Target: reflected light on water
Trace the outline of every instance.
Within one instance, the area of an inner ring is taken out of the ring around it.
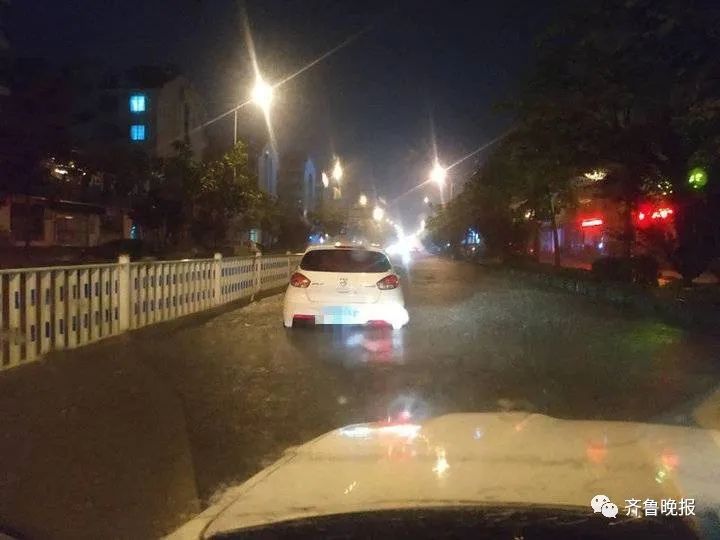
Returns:
[[[362,425],[355,425],[346,427],[339,430],[342,435],[347,437],[354,438],[366,438],[370,436],[372,432],[372,428],[368,426]]]
[[[588,442],[586,449],[586,455],[589,461],[595,464],[599,464],[603,462],[606,458],[607,454],[607,441],[605,439],[598,441],[596,440]]]
[[[404,355],[403,338],[403,332],[389,328],[363,328],[354,330],[345,338],[345,346],[349,348],[359,349],[363,356],[362,361],[370,363],[376,362],[383,363],[391,362],[396,363],[402,363]]]
[[[660,484],[664,483],[670,476],[672,472],[676,470],[679,464],[679,456],[674,452],[670,450],[664,450],[660,456],[659,460],[660,464],[656,472],[655,481]]]
[[[411,424],[392,424],[390,425],[382,426],[378,428],[378,432],[380,433],[396,435],[402,437],[406,437],[412,439],[416,438],[421,428],[421,425]]]
[[[406,424],[368,425],[362,424],[360,425],[354,425],[340,428],[339,432],[344,436],[352,438],[368,438],[372,436],[393,436],[410,439],[411,440],[417,437],[422,427],[416,424]]]
[[[345,496],[346,495],[350,493],[356,487],[358,483],[357,481],[353,481],[344,491]]]
[[[446,473],[450,466],[447,460],[445,448],[438,447],[435,449],[436,455],[436,459],[435,464],[432,470],[438,477],[438,478],[442,478]]]

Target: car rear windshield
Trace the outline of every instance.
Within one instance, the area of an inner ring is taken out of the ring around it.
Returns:
[[[383,253],[372,251],[353,249],[328,249],[326,250],[314,250],[305,254],[300,264],[300,269],[311,271],[336,272],[359,273],[376,273],[387,272],[392,268],[388,259]]]

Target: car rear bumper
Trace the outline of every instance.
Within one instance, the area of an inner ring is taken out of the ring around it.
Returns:
[[[318,324],[343,324],[362,325],[375,322],[384,322],[390,325],[397,330],[409,322],[408,312],[401,303],[362,303],[338,305],[303,301],[291,301],[285,300],[283,312],[283,318],[284,326],[291,327],[294,319],[304,320]]]

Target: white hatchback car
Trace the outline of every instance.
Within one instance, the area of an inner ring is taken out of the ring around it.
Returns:
[[[297,269],[291,276],[284,300],[283,318],[285,327],[291,327],[299,323],[310,324],[353,324],[388,325],[398,330],[409,321],[399,277],[395,272],[387,256],[381,249],[337,245],[333,246],[321,245],[308,248],[304,254]]]

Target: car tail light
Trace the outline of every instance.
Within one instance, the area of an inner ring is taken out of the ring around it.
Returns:
[[[299,314],[298,316],[297,314],[293,316],[293,325],[303,325],[301,324],[314,325],[315,323],[315,316],[313,315]]]
[[[298,272],[296,272],[291,275],[290,280],[290,285],[294,287],[301,288],[307,288],[311,283],[309,279],[305,276]]]
[[[398,287],[400,282],[399,277],[393,274],[391,274],[377,282],[377,287],[381,290],[385,290],[394,289]]]
[[[390,322],[383,320],[368,320],[366,324],[366,326],[374,328],[385,328],[392,327],[392,324]]]

